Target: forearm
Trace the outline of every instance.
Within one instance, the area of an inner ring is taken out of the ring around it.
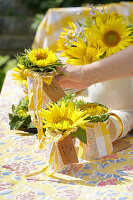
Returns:
[[[125,49],[111,56],[104,59],[91,64],[85,67],[88,72],[88,77],[85,78],[92,80],[92,84],[96,83],[110,80],[114,79],[125,78],[123,77],[133,76],[133,44]],[[87,75],[87,72],[86,73]]]

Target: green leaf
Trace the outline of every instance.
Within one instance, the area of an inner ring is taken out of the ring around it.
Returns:
[[[4,80],[5,76],[5,73],[3,71],[2,72],[0,68],[0,91],[1,91]]]
[[[81,100],[77,100],[76,98],[75,102],[74,102],[76,107],[79,108],[80,108],[81,105],[85,104],[85,101]]]
[[[22,98],[17,106],[13,105],[12,106],[12,113],[9,113],[9,117],[10,123],[9,121],[10,127],[11,130],[15,129],[17,130],[21,128],[21,129],[23,128],[27,128],[31,122],[31,118],[28,112],[28,105],[29,101],[27,97],[27,96],[23,98]]]
[[[10,122],[13,118],[13,114],[11,113],[10,112],[9,116]]]
[[[133,31],[132,31],[129,36],[133,36]]]
[[[19,130],[23,125],[24,121],[22,119],[21,121],[17,121],[15,125],[14,129]]]
[[[28,126],[31,122],[31,118],[29,114],[25,119],[23,125],[27,127],[28,127]]]
[[[87,138],[86,131],[83,129],[79,127],[76,132],[72,132],[70,135],[70,136],[75,137],[76,137],[82,142],[86,144],[87,144]]]
[[[78,21],[76,21],[79,26],[82,27],[83,24]]]
[[[18,130],[22,125],[24,121],[17,115],[14,115],[11,121],[10,122],[10,128],[11,130],[15,129]]]
[[[16,109],[14,104],[13,106],[12,104],[12,112],[14,113]]]
[[[133,24],[129,24],[131,25],[127,25],[127,28],[133,28]]]
[[[29,128],[27,129],[33,128],[31,129],[36,128],[32,123],[32,121],[28,126],[27,128]]]

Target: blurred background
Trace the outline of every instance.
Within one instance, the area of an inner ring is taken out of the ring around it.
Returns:
[[[26,48],[31,48],[36,32],[38,26],[49,8],[55,8],[72,7],[89,6],[89,4],[99,5],[100,4],[117,3],[121,1],[119,0],[75,0],[39,0],[0,0],[0,90],[1,92],[2,85],[7,71],[13,68],[14,67],[16,67],[17,63],[15,56],[17,53],[21,52]],[[130,0],[128,0],[129,3]]]

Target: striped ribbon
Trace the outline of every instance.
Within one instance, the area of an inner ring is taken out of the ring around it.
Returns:
[[[41,150],[44,146],[44,141],[45,135],[43,131],[42,120],[40,115],[38,114],[39,110],[41,110],[43,106],[43,97],[45,100],[46,96],[46,95],[43,89],[43,82],[49,85],[51,84],[53,77],[54,76],[50,75],[45,76],[35,72],[28,69],[26,69],[25,72],[26,76],[27,76],[33,79],[32,83],[31,84],[30,92],[29,97],[29,103],[28,107],[29,109],[29,113],[30,113],[33,125],[37,128],[38,132],[38,136],[39,142],[40,143],[39,147]],[[33,100],[36,99],[36,102]],[[43,138],[43,143],[42,141]]]
[[[107,126],[108,120],[106,123],[102,122],[90,123],[91,124],[87,123],[86,126],[90,128],[93,128],[96,141],[97,149],[98,149],[99,157],[103,157],[104,156],[112,153],[113,151],[112,143],[110,138],[110,134],[107,128]],[[83,154],[85,150],[84,146],[85,144],[84,145],[81,141],[79,145],[78,157],[81,158],[83,157]],[[89,137],[89,132],[88,130],[88,136],[86,137]],[[86,147],[87,149],[87,146]]]

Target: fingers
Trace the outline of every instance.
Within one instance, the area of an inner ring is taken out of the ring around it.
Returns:
[[[57,69],[60,73],[62,71],[61,67],[57,67]]]
[[[58,83],[64,80],[68,80],[70,77],[70,76],[67,70],[67,65],[63,66],[62,68],[58,68],[59,72],[63,72],[65,74],[63,75],[59,73],[57,73],[54,77],[55,79]]]
[[[80,82],[81,72],[81,68],[77,66],[76,67],[71,65],[67,65],[69,64],[66,65],[61,68],[60,67],[61,72],[62,72],[66,75],[59,74],[59,73],[54,76],[55,79],[62,88],[80,89],[88,88],[87,87],[81,80]]]
[[[73,81],[69,80],[64,80],[57,83],[63,88],[77,89],[84,89],[88,87],[87,85]]]
[[[63,80],[64,80],[65,76],[65,75],[56,74],[58,75],[54,76],[55,81],[59,83]]]
[[[55,79],[59,84],[61,81],[62,81],[70,79],[69,78],[69,76],[68,75],[64,75],[58,74],[54,77]]]
[[[72,71],[71,70],[72,65],[68,64],[64,64],[64,66],[63,67],[59,67],[57,68],[59,72],[63,72],[64,74],[68,74]]]
[[[62,81],[58,83],[62,88],[66,88],[77,89],[76,83],[75,82],[68,80],[70,81],[67,80],[63,80],[65,81]]]

